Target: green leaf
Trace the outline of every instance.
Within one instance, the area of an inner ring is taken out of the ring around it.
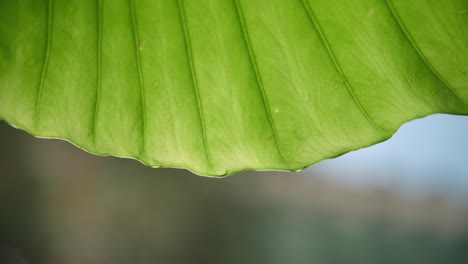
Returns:
[[[224,175],[247,169],[297,170],[324,159],[388,139],[404,122],[434,113],[468,114],[468,0],[184,0],[0,0],[0,118],[37,136],[66,139],[94,154],[132,157],[154,167],[183,167],[203,175]]]

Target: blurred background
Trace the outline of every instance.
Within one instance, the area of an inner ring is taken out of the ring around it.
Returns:
[[[405,124],[390,140],[369,148],[349,153],[338,158],[324,161],[299,173],[277,172],[243,172],[224,179],[215,179],[196,176],[185,170],[148,168],[134,160],[94,156],[64,141],[35,138],[0,121],[0,264],[21,263],[83,264],[172,263],[204,264],[209,263],[275,264],[294,263],[468,263],[468,136],[468,117],[436,115]]]

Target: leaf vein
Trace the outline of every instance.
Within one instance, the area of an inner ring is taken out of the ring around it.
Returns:
[[[341,66],[338,61],[336,56],[328,40],[325,35],[319,22],[311,6],[307,0],[301,0],[302,5],[306,12],[310,22],[313,24],[314,28],[317,32],[323,45],[326,50],[329,57],[333,63],[334,67],[342,79],[346,88],[361,112],[365,117],[368,122],[375,128],[379,130],[386,130],[379,126],[375,123],[361,103],[355,92],[353,88],[350,84]]]
[[[135,51],[137,66],[138,80],[140,93],[142,124],[141,134],[142,134],[141,144],[141,148],[140,150],[143,155],[146,155],[146,136],[147,138],[146,129],[146,104],[144,84],[144,78],[142,70],[142,65],[140,53],[140,42],[138,30],[137,17],[135,5],[135,0],[130,0],[130,7],[132,27],[134,41],[135,47]]]
[[[284,162],[284,155],[280,143],[277,129],[274,122],[266,93],[262,80],[254,52],[249,35],[248,29],[246,25],[243,11],[239,0],[234,0],[234,5],[242,32],[243,39],[247,48],[248,52],[249,59],[252,67],[254,71],[255,78],[257,85],[260,90],[262,97],[262,102],[264,107],[267,114],[269,123],[274,135],[276,145],[282,161]]]
[[[34,118],[35,125],[37,126],[39,121],[42,96],[43,89],[45,82],[46,77],[48,70],[51,50],[52,34],[53,26],[52,28],[53,22],[53,10],[54,4],[53,0],[48,0],[47,5],[47,34],[46,32],[47,37],[46,42],[44,59],[41,74],[36,102],[36,106]]]
[[[410,33],[404,24],[397,11],[392,1],[390,0],[384,0],[388,9],[389,9],[391,14],[393,18],[397,23],[402,33],[427,67],[432,73],[437,78],[445,85],[456,98],[466,106],[468,106],[467,102],[465,102],[463,98],[459,95],[455,88],[451,86],[449,82],[439,73],[429,61]]]
[[[97,123],[99,110],[99,106],[101,97],[102,81],[102,49],[103,27],[103,11],[102,0],[97,0],[97,25],[98,29],[97,36],[97,61],[96,59],[97,67],[97,77],[96,98],[94,110],[93,126],[92,136],[93,134],[94,145],[96,145]]]
[[[212,164],[211,156],[209,150],[207,137],[205,120],[203,112],[203,108],[200,97],[198,81],[192,52],[192,46],[191,42],[189,29],[187,23],[187,19],[186,17],[184,4],[183,0],[178,0],[177,5],[182,26],[184,37],[184,42],[189,63],[190,71],[192,79],[192,82],[197,104],[198,114],[200,119],[200,123],[202,131],[203,143],[207,160],[209,164]]]

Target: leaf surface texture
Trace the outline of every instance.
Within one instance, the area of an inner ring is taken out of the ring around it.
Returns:
[[[135,158],[153,167],[183,167],[203,175],[220,176],[248,169],[298,170],[324,159],[332,157],[388,139],[404,122],[435,113],[468,114],[468,1],[463,0],[113,0],[0,0],[0,118],[37,136],[65,139],[92,153]]]

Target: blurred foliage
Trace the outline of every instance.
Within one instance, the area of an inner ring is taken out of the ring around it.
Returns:
[[[321,181],[318,176],[276,172],[248,172],[224,179],[197,177],[184,170],[148,168],[135,161],[108,157],[95,157],[62,141],[36,139],[1,122],[0,127],[0,263],[110,263],[114,264],[125,263],[241,263],[249,264],[266,263],[271,264],[298,263],[465,263],[468,259],[468,210],[466,205],[435,199],[416,201],[397,196],[387,190],[363,190],[359,192]]]

